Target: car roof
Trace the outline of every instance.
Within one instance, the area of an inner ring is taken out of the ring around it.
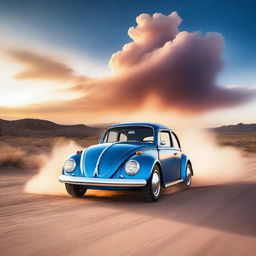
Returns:
[[[132,122],[130,123],[121,123],[112,125],[111,127],[127,126],[150,126],[154,128],[155,129],[167,129],[172,130],[168,127],[160,124],[148,122]]]

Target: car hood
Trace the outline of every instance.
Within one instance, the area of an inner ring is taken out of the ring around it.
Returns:
[[[81,165],[83,165],[83,175],[87,177],[100,177],[109,178],[113,176],[118,169],[122,164],[122,163],[128,159],[138,151],[154,147],[154,145],[146,143],[140,144],[142,143],[124,143],[121,142],[117,143],[106,143],[92,146],[86,149],[86,151],[82,154],[84,154],[81,159]]]

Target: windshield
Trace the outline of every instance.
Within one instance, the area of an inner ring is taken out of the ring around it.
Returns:
[[[154,142],[154,135],[153,130],[151,127],[137,126],[127,126],[123,127],[118,127],[109,129],[105,135],[103,143],[125,142],[139,142],[150,143]]]

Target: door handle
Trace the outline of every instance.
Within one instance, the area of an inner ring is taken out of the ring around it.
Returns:
[[[177,156],[178,153],[176,152],[175,151],[174,156]]]

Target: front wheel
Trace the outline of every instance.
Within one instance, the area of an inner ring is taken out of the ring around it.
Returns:
[[[150,178],[147,183],[145,187],[143,189],[144,197],[145,201],[150,202],[156,201],[158,200],[160,196],[161,186],[160,171],[158,166],[155,166]]]
[[[79,185],[69,184],[65,183],[66,190],[71,196],[76,197],[83,197],[85,193],[87,190],[83,185]]]

